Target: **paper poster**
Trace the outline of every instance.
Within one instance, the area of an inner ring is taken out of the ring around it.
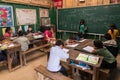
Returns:
[[[16,10],[17,24],[20,25],[25,25],[32,24],[36,24],[37,20],[36,19],[36,9],[25,9],[17,8]]]
[[[0,27],[10,27],[14,26],[13,14],[13,10],[12,6],[2,5],[0,5]]]

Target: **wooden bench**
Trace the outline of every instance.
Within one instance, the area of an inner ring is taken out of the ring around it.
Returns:
[[[65,76],[58,72],[56,73],[49,72],[46,68],[47,67],[45,67],[41,65],[39,67],[35,68],[36,72],[37,72],[38,76],[39,79],[37,80],[74,80],[70,78],[66,76]]]
[[[99,80],[106,80],[109,75],[110,71],[110,69],[100,69],[99,72]]]
[[[45,44],[43,44],[43,45],[32,48],[26,51],[23,51],[22,53],[23,57],[23,61],[25,65],[27,64],[26,61],[26,54],[27,54],[34,51],[39,50],[43,48],[51,46],[51,44],[49,43]]]

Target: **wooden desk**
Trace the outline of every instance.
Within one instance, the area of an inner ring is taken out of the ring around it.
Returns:
[[[12,71],[22,66],[22,59],[21,48],[20,44],[14,44],[14,46],[12,47],[10,47],[6,49],[7,53],[7,57],[8,67],[9,71]]]
[[[78,57],[79,53],[90,54],[86,51],[82,49],[87,46],[93,46],[91,47],[95,46],[93,44],[93,40],[91,39],[86,39],[85,41],[81,42],[77,42],[79,45],[74,48],[68,48],[70,49],[69,53],[69,57],[68,64],[69,65],[72,67],[72,74],[75,74],[76,73],[75,70],[79,72],[78,70],[81,70],[88,73],[91,74],[92,74],[92,80],[98,80],[99,68],[102,62],[103,58],[104,57],[98,56],[100,59],[99,58],[99,63],[95,65],[96,64],[93,64],[86,62],[78,60],[75,59]],[[70,64],[70,60],[73,60],[77,62],[83,62],[88,65],[92,67],[94,69],[90,70],[82,70],[83,69],[79,67],[74,64]],[[95,54],[94,56],[96,56]]]
[[[87,39],[83,42],[79,42],[79,45],[74,48],[76,50],[83,51],[84,52],[88,52],[82,49],[87,46],[91,46],[94,47],[93,40],[91,39]]]
[[[76,73],[75,70],[76,68],[76,71],[79,70],[81,70],[88,73],[91,74],[92,74],[92,80],[98,80],[99,68],[102,62],[103,58],[104,57],[99,56],[100,59],[99,60],[98,64],[93,64],[86,62],[78,60],[76,60],[76,59],[80,52],[81,53],[87,54],[88,53],[78,51],[76,50],[71,49],[69,52],[69,58],[68,63],[70,63],[70,60],[73,60],[77,62],[83,62],[88,65],[93,66],[91,67],[94,69],[90,70],[85,69],[87,70],[82,70],[83,69],[79,67],[74,64],[69,64],[72,68],[72,74],[75,74]]]

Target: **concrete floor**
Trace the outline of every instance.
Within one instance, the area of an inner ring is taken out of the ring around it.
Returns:
[[[33,54],[29,55],[28,61],[29,60],[30,60],[27,65],[20,68],[12,72],[10,72],[6,69],[4,69],[0,70],[0,80],[37,80],[37,76],[35,71],[34,68],[40,65],[40,64],[46,66],[47,62],[47,55],[42,55],[42,56],[39,54],[37,54],[41,52],[36,52]],[[118,68],[115,70],[113,72],[110,76],[108,80],[120,80],[120,54],[117,58],[118,64]]]

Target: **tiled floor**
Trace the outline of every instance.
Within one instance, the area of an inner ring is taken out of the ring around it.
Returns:
[[[0,80],[37,80],[37,76],[35,71],[34,68],[41,64],[42,65],[46,66],[47,62],[47,56],[46,55],[42,55],[42,57],[39,53],[41,52],[35,52],[32,56],[32,53],[29,57],[29,60],[32,60],[28,62],[27,66],[24,66],[12,72],[10,72],[6,69],[4,69],[0,70]],[[118,69],[115,70],[112,74],[108,80],[120,80],[120,54],[117,58],[118,64]]]

